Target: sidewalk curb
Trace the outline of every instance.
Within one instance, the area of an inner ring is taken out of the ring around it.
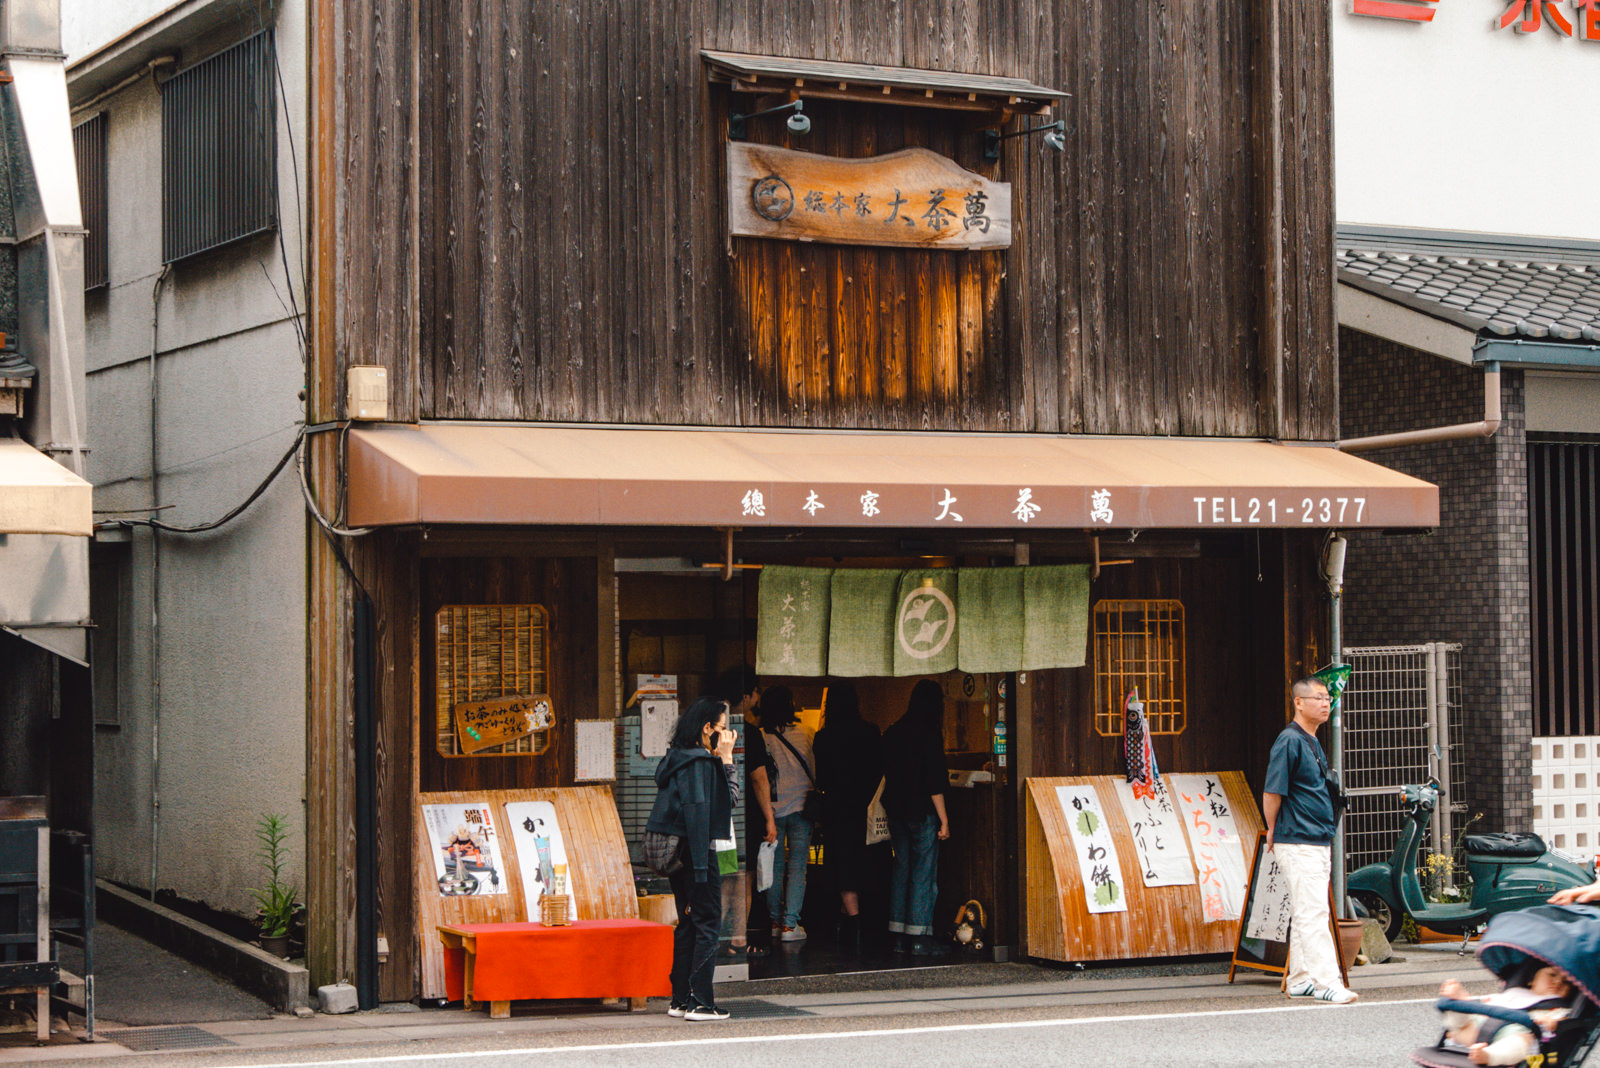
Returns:
[[[301,1006],[311,1006],[308,970],[272,956],[255,947],[101,880],[97,880],[96,908],[100,917],[223,977],[259,997],[279,1011],[291,1013]]]

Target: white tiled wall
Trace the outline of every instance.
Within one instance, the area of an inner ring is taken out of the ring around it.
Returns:
[[[1586,858],[1600,851],[1600,781],[1600,737],[1563,737],[1559,738],[1535,738],[1532,742],[1532,783],[1534,814],[1534,829],[1549,845]]]

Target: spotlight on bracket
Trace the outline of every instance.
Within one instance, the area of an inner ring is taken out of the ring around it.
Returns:
[[[999,161],[1000,156],[1000,143],[1005,140],[1042,132],[1044,145],[1058,152],[1064,152],[1066,143],[1064,119],[1004,134],[997,129],[992,128],[984,130],[984,159],[989,162]]]
[[[786,123],[788,130],[797,135],[805,135],[811,131],[811,121],[803,112],[803,101],[798,99],[790,102],[750,114],[730,113],[728,131],[730,140],[742,141],[747,139],[746,121],[784,111],[793,111]]]

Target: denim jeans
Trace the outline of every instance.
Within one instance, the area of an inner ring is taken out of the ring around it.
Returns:
[[[717,863],[714,852],[710,859],[710,875],[706,882],[695,882],[692,867],[687,864],[669,877],[679,918],[674,934],[674,946],[670,978],[673,1004],[682,1005],[696,1004],[714,1006],[713,984],[722,915],[722,879],[716,874]]]
[[[893,862],[890,887],[888,930],[915,936],[931,936],[933,911],[937,892],[937,865],[939,848],[937,816],[931,813],[923,817],[909,820],[890,818],[888,822],[893,853]]]
[[[811,823],[797,812],[789,815],[776,817],[777,845],[774,862],[773,883],[766,893],[769,912],[773,923],[785,927],[798,927],[804,897],[810,838],[812,829]]]

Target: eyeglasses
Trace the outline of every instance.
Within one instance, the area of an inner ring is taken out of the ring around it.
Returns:
[[[1334,699],[1328,694],[1315,694],[1310,696],[1296,698],[1299,700],[1304,700],[1326,702],[1330,703]]]

